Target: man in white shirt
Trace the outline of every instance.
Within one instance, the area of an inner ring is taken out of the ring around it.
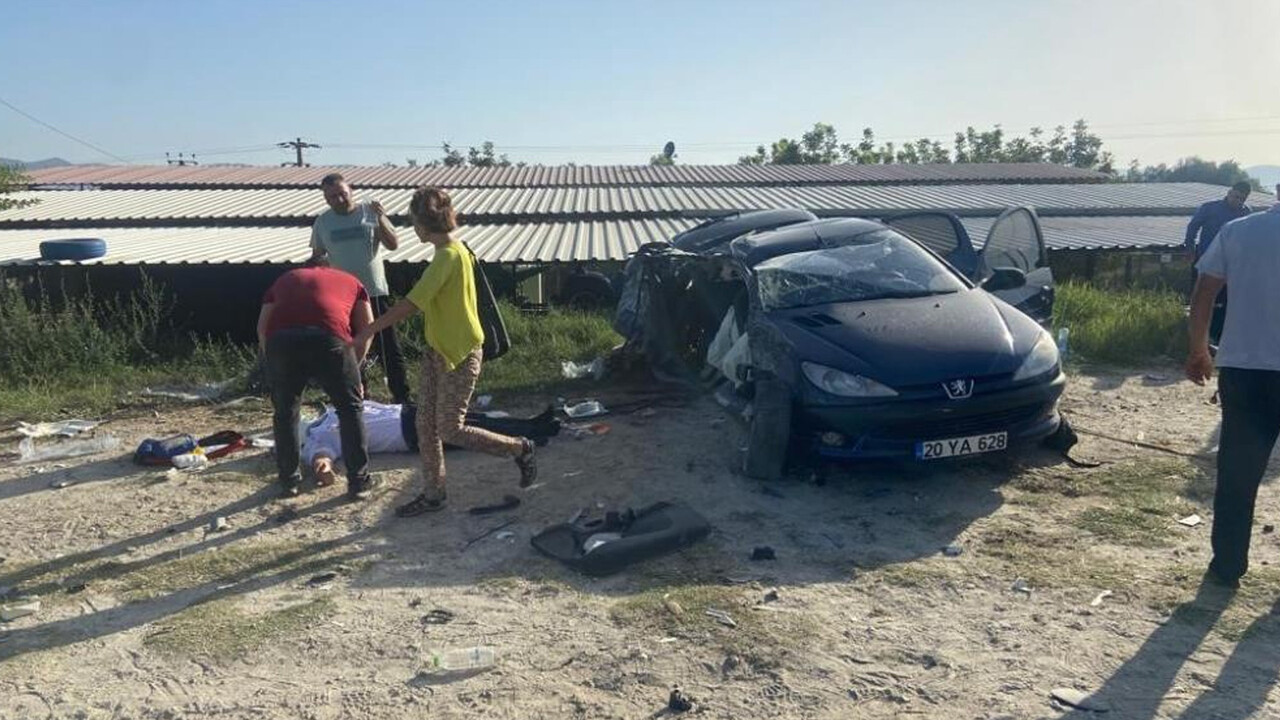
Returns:
[[[1247,569],[1256,495],[1280,430],[1280,202],[1267,211],[1226,223],[1197,264],[1199,275],[1193,294],[1190,322],[1190,350],[1186,372],[1189,379],[1201,385],[1212,376],[1214,361],[1208,348],[1208,333],[1214,300],[1225,286],[1230,295],[1221,342],[1216,356],[1222,412],[1212,535],[1213,558],[1209,568],[1208,580],[1235,589]]]

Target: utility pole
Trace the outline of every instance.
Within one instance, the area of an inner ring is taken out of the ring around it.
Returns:
[[[166,152],[166,165],[173,165],[183,166],[190,165],[198,165],[195,154],[193,153],[188,157],[184,157],[184,153],[179,152],[177,158],[175,159],[171,157],[169,152]]]
[[[310,166],[303,162],[303,148],[320,148],[321,146],[317,144],[302,141],[300,136],[293,141],[289,141],[277,143],[277,146],[283,148],[293,148],[296,152],[296,167]],[[282,163],[282,165],[288,165],[288,163]]]

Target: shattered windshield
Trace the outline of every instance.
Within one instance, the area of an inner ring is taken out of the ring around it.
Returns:
[[[948,268],[916,244],[891,230],[885,229],[857,235],[849,245],[774,257],[755,266],[758,290],[765,311],[835,303],[878,299],[919,297],[958,292],[966,287]]]

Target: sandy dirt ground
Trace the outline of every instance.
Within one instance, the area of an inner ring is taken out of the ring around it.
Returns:
[[[388,483],[371,502],[347,505],[340,485],[278,500],[270,455],[255,449],[177,477],[132,465],[125,454],[144,437],[225,429],[266,432],[267,405],[130,407],[98,430],[122,438],[122,451],[62,462],[0,465],[0,594],[40,598],[40,611],[0,626],[0,718],[653,718],[677,715],[666,707],[673,685],[694,702],[687,715],[710,718],[1102,718],[1051,699],[1055,689],[1075,690],[1114,718],[1279,718],[1276,598],[1280,596],[1276,488],[1268,481],[1259,500],[1252,571],[1237,595],[1200,586],[1208,554],[1217,407],[1173,367],[1075,373],[1062,406],[1083,434],[1072,456],[1104,465],[1081,469],[1046,451],[930,467],[839,468],[768,485],[737,474],[743,430],[709,399],[651,395],[600,384],[597,397],[632,411],[607,417],[609,433],[578,440],[563,435],[539,452],[541,485],[520,492],[511,461],[450,452],[451,506],[441,513],[402,521],[391,510],[416,492],[413,456],[375,456],[374,468]],[[661,500],[683,500],[703,513],[714,528],[706,542],[605,578],[586,578],[535,552],[529,537],[583,509],[639,507]],[[477,645],[497,648],[497,666],[471,675],[432,672],[432,651]],[[513,493],[524,500],[516,510],[478,518],[465,511]],[[765,544],[777,559],[753,562],[752,550]],[[1191,528],[1176,521],[1195,512],[1206,522]],[[726,612],[733,628],[705,613]]]

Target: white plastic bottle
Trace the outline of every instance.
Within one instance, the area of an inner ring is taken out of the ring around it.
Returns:
[[[489,646],[477,646],[468,648],[456,648],[431,653],[430,663],[433,669],[451,672],[468,671],[492,668],[496,663],[497,657],[496,650]]]

